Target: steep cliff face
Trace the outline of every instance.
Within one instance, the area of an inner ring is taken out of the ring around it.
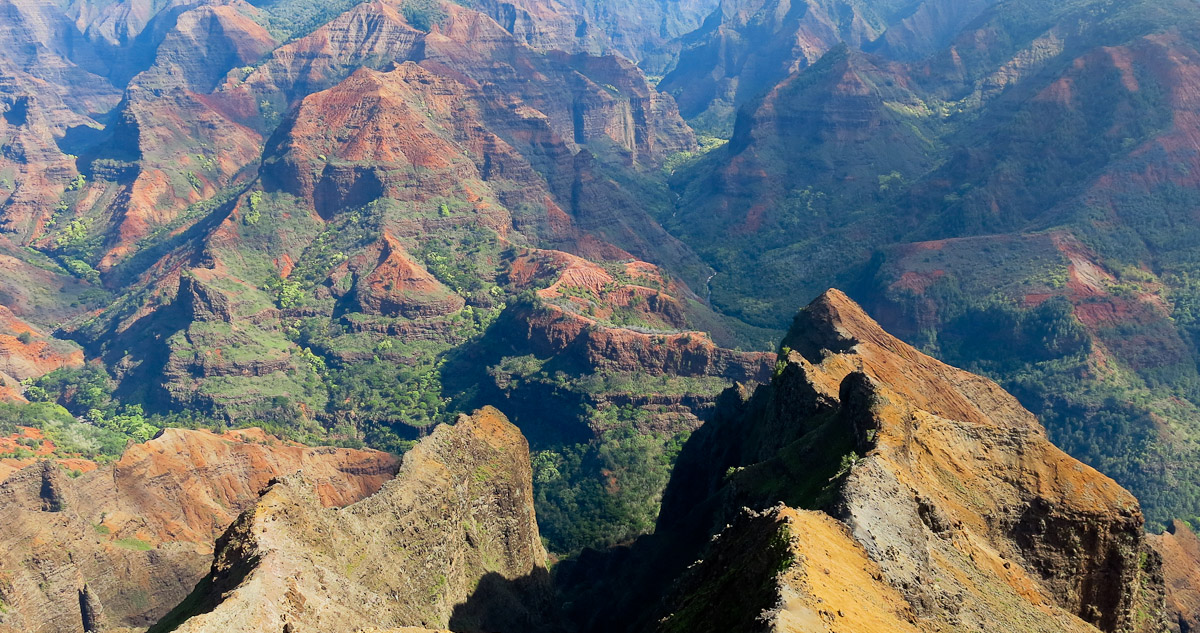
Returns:
[[[88,228],[98,233],[107,224],[101,249],[96,268],[106,273],[138,250],[147,236],[176,219],[189,205],[210,199],[235,181],[244,168],[260,157],[263,137],[244,125],[207,93],[230,71],[255,63],[278,44],[249,15],[255,11],[249,5],[237,3],[214,7],[199,7],[182,13],[163,37],[152,66],[132,79],[111,127],[112,139],[88,152],[87,165],[93,183],[77,198],[61,222],[73,219],[94,224]],[[49,244],[61,242],[56,234]]]
[[[545,114],[551,126],[572,148],[597,141],[611,143],[629,153],[634,160],[648,160],[695,147],[691,129],[683,125],[673,101],[653,88],[632,63],[615,56],[600,57],[551,51],[541,55],[533,56],[490,19],[478,13],[452,9],[449,18],[433,36],[426,38],[425,56],[429,62],[439,62],[460,71],[480,83],[487,81],[501,85],[507,81],[524,81],[521,91],[523,101]],[[487,59],[512,59],[511,66],[500,75],[488,68]]]
[[[11,71],[43,89],[47,97],[57,96],[69,103],[72,110],[81,115],[104,112],[112,108],[120,98],[120,90],[107,81],[103,53],[106,46],[82,35],[80,28],[68,13],[53,2],[5,2],[3,11],[8,17],[0,27],[0,50],[4,51],[2,65]]]
[[[923,630],[915,626],[913,610],[897,589],[878,581],[883,571],[850,536],[845,526],[824,513],[791,509],[783,505],[761,512],[750,511],[740,516],[713,544],[703,561],[698,562],[674,591],[674,611],[658,628],[663,631],[725,630],[770,631],[774,633],[843,631],[857,633],[884,631],[911,633]]]
[[[230,110],[241,112],[257,125],[269,125],[293,102],[310,93],[330,87],[361,67],[384,69],[394,62],[410,61],[451,70],[485,87],[491,86],[543,113],[552,128],[573,149],[584,143],[605,139],[631,154],[649,159],[693,146],[694,138],[678,117],[672,100],[653,89],[632,64],[619,58],[537,51],[520,41],[485,14],[449,2],[439,5],[444,17],[427,31],[409,25],[398,3],[372,2],[358,5],[307,36],[280,47],[248,75],[228,77],[216,96]]]
[[[78,172],[70,158],[57,147],[56,140],[69,126],[86,126],[91,120],[69,110],[60,98],[49,91],[49,86],[43,81],[8,73],[0,60],[0,147],[5,148],[0,158],[0,230],[14,234],[17,242],[24,244],[42,231],[57,200]]]
[[[1179,140],[1191,136],[1189,118],[1170,114],[1188,111],[1195,43],[1168,33],[1163,7],[1137,4],[1113,10],[1110,19],[1129,27],[1095,33],[1077,28],[1088,20],[1069,3],[1053,4],[1043,15],[1025,16],[1014,6],[992,6],[924,58],[900,61],[839,46],[802,71],[773,79],[740,111],[730,144],[683,179],[684,198],[673,231],[714,261],[709,245],[725,247],[730,232],[754,237],[752,270],[767,270],[776,290],[796,280],[824,280],[819,284],[793,290],[813,296],[832,283],[850,284],[866,270],[873,250],[892,244],[1005,233],[1027,233],[1068,224],[1079,237],[1096,232],[1080,220],[1099,208],[1112,208],[1119,221],[1141,216],[1145,183],[1166,181],[1163,160]],[[1031,163],[1043,160],[1059,175],[1054,182],[1008,176],[1040,173]],[[723,297],[721,276],[714,281],[714,300],[734,311],[738,301]],[[794,272],[807,259],[818,259],[834,270]],[[763,242],[792,237],[760,259]],[[765,284],[749,293],[759,301],[773,290]],[[731,279],[749,278],[729,260]],[[1026,36],[1013,37],[1014,23],[1023,20]],[[1102,145],[1085,152],[1090,138],[1104,138]],[[961,112],[973,122],[963,126],[951,113]],[[819,235],[800,247],[795,236]],[[1085,110],[1084,103],[1104,104],[1096,111]],[[1043,152],[1025,151],[1041,142]]]
[[[372,494],[391,478],[397,466],[395,458],[383,452],[311,447],[280,441],[255,428],[218,435],[205,431],[167,430],[153,441],[129,447],[118,461],[76,476],[54,461],[40,461],[9,476],[0,486],[0,514],[8,528],[0,539],[7,554],[0,568],[0,598],[6,604],[0,631],[77,631],[88,617],[107,628],[144,627],[160,618],[192,589],[209,565],[214,540],[274,477],[301,472],[313,483],[313,503],[319,506],[344,506]]]
[[[63,321],[87,309],[91,303],[84,294],[96,290],[94,285],[72,275],[47,256],[24,248],[9,235],[0,235],[0,302],[17,317],[40,328],[51,329]]]
[[[354,286],[355,300],[365,313],[416,318],[446,315],[457,311],[464,307],[464,299],[453,293],[413,260],[395,238],[385,232],[374,268]],[[375,253],[368,251],[368,257]]]
[[[771,284],[802,284],[870,258],[870,232],[845,237],[839,229],[858,220],[873,226],[873,219],[861,218],[854,212],[835,218],[830,209],[872,204],[887,187],[889,177],[901,182],[930,168],[929,112],[905,68],[839,44],[812,67],[784,78],[741,110],[730,142],[711,153],[683,187],[680,208],[685,210],[668,222],[668,227],[687,242],[725,248],[731,242],[753,241],[756,248],[790,253],[753,264],[749,261],[728,261],[714,282],[715,299],[724,301],[723,288],[727,283],[772,293]],[[796,288],[801,295],[818,292],[819,288]],[[750,311],[743,311],[744,318],[756,318]],[[741,308],[734,300],[728,309]]]
[[[405,455],[397,477],[368,498],[340,509],[322,508],[305,476],[280,479],[220,538],[211,572],[184,603],[152,630],[201,631],[258,631],[278,625],[295,632],[342,631],[369,624],[377,626],[460,627],[464,630],[525,630],[547,618],[545,558],[533,512],[528,446],[519,431],[494,409],[486,408],[440,428]]]
[[[255,19],[263,20],[261,12],[248,3],[234,1],[227,4],[201,5],[180,14],[169,31],[164,34],[156,49],[154,62],[148,69],[134,77],[131,84],[146,89],[166,89],[182,87],[202,95],[214,89],[230,70],[242,68],[257,61],[279,44]]]
[[[1149,543],[1161,557],[1166,590],[1167,619],[1172,632],[1187,633],[1200,630],[1200,540],[1186,523],[1177,520],[1166,533],[1148,536]]]
[[[480,168],[495,169],[487,175],[536,176],[513,148],[489,130],[480,112],[487,100],[480,92],[409,62],[385,73],[362,69],[332,89],[308,96],[281,130],[278,144],[268,148],[264,174],[266,190],[280,189],[307,201],[326,220],[344,209],[360,207],[382,197],[413,203],[428,203],[436,198],[470,198],[472,182],[479,194],[490,195]],[[507,231],[513,222],[503,208],[477,203],[478,222],[497,231]]]
[[[789,74],[810,65],[841,41],[848,39],[857,44],[874,38],[875,30],[850,6],[833,7],[833,12],[816,2],[792,2],[772,0],[752,0],[748,2],[723,2],[698,30],[684,36],[678,64],[662,81],[662,88],[675,96],[685,117],[697,120],[701,126],[727,131],[737,107],[752,99]],[[850,13],[850,19],[843,20],[836,9],[843,9]]]
[[[723,630],[719,622],[756,613],[761,630],[870,630],[884,619],[899,630],[976,631],[997,627],[1025,631],[1159,631],[1164,624],[1161,561],[1147,544],[1137,500],[1111,480],[1067,456],[1049,442],[1037,420],[994,383],[926,357],[885,332],[842,293],[830,290],[798,315],[783,345],[784,354],[772,384],[753,393],[732,391],[726,395],[715,421],[702,427],[685,448],[665,496],[657,534],[702,546],[707,533],[722,532],[702,563],[684,574],[681,589],[667,600],[661,630]],[[723,585],[763,587],[725,615]],[[854,591],[873,600],[870,615],[845,594],[853,584],[841,569],[865,576]],[[767,509],[779,504],[826,513],[775,509],[757,515],[737,508]]]
[[[103,234],[110,221],[120,227],[120,240],[108,239],[126,249],[149,231],[145,226],[170,219],[187,204],[216,191],[204,191],[205,184],[221,186],[212,165],[202,168],[196,162],[239,160],[225,129],[194,97],[207,92],[232,67],[246,65],[276,44],[250,17],[257,11],[246,3],[159,3],[117,2],[98,6],[80,1],[67,8],[44,2],[12,6],[0,39],[6,41],[0,61],[6,101],[11,101],[7,125],[0,125],[6,156],[0,163],[0,190],[10,194],[0,198],[0,224],[27,243],[53,232],[59,240],[42,241],[41,248],[62,247],[61,230],[73,220],[95,225],[93,235]],[[103,121],[115,119],[127,121],[100,166],[91,163]],[[109,187],[83,189],[77,166],[90,178],[109,179]],[[189,172],[202,179],[190,195]],[[131,185],[140,167],[144,177]],[[83,258],[96,265],[95,253]],[[85,161],[77,161],[74,152],[85,155]],[[184,185],[168,192],[170,184]],[[128,164],[144,158],[145,164]]]

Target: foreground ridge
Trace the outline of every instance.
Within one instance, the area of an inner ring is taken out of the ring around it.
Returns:
[[[0,633],[79,630],[79,626],[104,630],[149,626],[182,600],[207,571],[216,538],[248,507],[272,478],[301,471],[316,484],[318,502],[329,507],[347,505],[375,493],[397,470],[397,458],[381,451],[306,446],[277,439],[256,428],[217,434],[200,430],[166,429],[153,440],[128,447],[118,461],[97,467],[83,459],[43,459],[8,475],[0,484],[0,551],[6,553],[0,567],[0,602],[5,605],[0,622]],[[91,465],[91,471],[70,470]]]
[[[593,596],[580,580],[597,569],[617,567],[623,584],[666,595],[655,612],[632,617],[635,628],[668,631],[1141,631],[1166,630],[1161,558],[1148,546],[1138,501],[1116,483],[1051,445],[1037,419],[994,382],[933,360],[885,332],[843,293],[831,289],[798,314],[783,343],[773,381],[752,391],[740,385],[721,395],[716,418],[696,432],[683,450],[665,496],[656,534],[632,547],[654,563],[580,562],[559,572],[576,603]],[[577,607],[576,617],[595,630],[630,625]],[[650,567],[675,569],[676,580],[666,582]]]
[[[526,631],[549,613],[545,556],[534,517],[528,448],[524,437],[498,410],[487,407],[450,425],[442,425],[405,455],[397,476],[372,496],[339,510],[320,506],[309,482],[299,475],[279,479],[219,539],[212,569],[186,600],[151,631],[208,632],[283,630],[292,632],[353,631],[370,626]]]

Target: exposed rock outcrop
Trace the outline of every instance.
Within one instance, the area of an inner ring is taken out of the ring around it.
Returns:
[[[379,245],[373,270],[364,266],[357,271],[363,276],[354,284],[355,300],[365,313],[414,318],[444,315],[459,311],[464,305],[464,300],[443,285],[426,270],[414,262],[399,242],[389,234],[385,233]],[[372,249],[365,254],[369,257],[376,252]]]
[[[25,402],[26,400],[23,394],[23,388],[19,381],[11,376],[0,372],[0,401],[19,402]]]
[[[863,3],[840,0],[729,0],[721,3],[699,28],[680,37],[678,63],[660,84],[663,90],[675,96],[685,117],[706,129],[729,129],[739,107],[754,100],[792,73],[803,71],[839,44],[903,59],[918,59],[944,45],[973,19],[993,4],[993,0],[921,0],[901,6],[888,3]]]
[[[41,328],[52,329],[54,325],[81,312],[84,308],[80,306],[80,295],[93,287],[89,283],[79,279],[54,266],[50,258],[24,248],[9,235],[0,232],[0,302],[16,316],[27,323]]]
[[[0,486],[0,520],[6,527],[0,539],[5,556],[0,565],[0,596],[6,611],[0,619],[0,632],[74,631],[110,627],[146,627],[185,597],[209,566],[214,540],[273,478],[301,471],[315,487],[312,496],[315,505],[342,506],[370,495],[392,476],[397,466],[395,458],[387,453],[333,448],[312,448],[278,440],[255,428],[218,435],[210,432],[167,429],[155,440],[129,447],[119,461],[88,472],[70,471],[58,461],[45,460],[10,475]]]
[[[679,116],[673,100],[653,89],[633,64],[615,56],[600,57],[556,51],[540,52],[524,44],[487,15],[451,2],[438,3],[446,16],[427,33],[408,24],[399,5],[379,0],[360,4],[306,36],[280,47],[247,76],[228,78],[216,97],[231,111],[240,111],[259,121],[271,111],[280,113],[280,97],[291,103],[313,92],[331,87],[360,67],[383,70],[395,62],[414,61],[428,68],[449,71],[465,84],[475,84],[498,97],[519,95],[519,102],[541,113],[552,129],[574,152],[580,145],[600,141],[613,144],[634,157],[652,159],[695,146],[694,136]],[[263,98],[268,100],[263,113],[258,112]]]
[[[746,625],[746,630],[799,631],[921,630],[926,631],[1159,631],[1165,626],[1161,561],[1147,543],[1137,500],[1113,481],[1066,455],[1048,441],[1038,421],[995,383],[936,361],[886,333],[845,295],[832,289],[799,313],[786,339],[773,382],[751,394],[742,387],[723,394],[716,418],[695,433],[682,453],[665,496],[654,543],[668,552],[680,569],[702,551],[704,562],[683,573],[678,589],[666,601],[657,630],[719,631]],[[759,588],[734,598],[720,589],[726,585]],[[710,533],[721,536],[706,549]]]
[[[536,291],[538,303],[514,306],[507,316],[513,321],[505,325],[506,337],[517,340],[539,356],[561,356],[593,371],[644,372],[654,375],[719,376],[733,381],[760,382],[767,380],[775,359],[771,353],[741,352],[716,346],[706,333],[689,329],[684,304],[692,295],[685,285],[667,279],[655,265],[635,260],[610,266],[613,272],[588,260],[562,252],[541,250],[525,252],[513,262],[508,278],[517,288],[545,286]]]
[[[1176,520],[1166,533],[1148,536],[1149,543],[1161,557],[1166,590],[1167,618],[1173,632],[1192,633],[1200,630],[1200,540],[1186,523]]]
[[[81,474],[95,470],[98,466],[96,462],[80,457],[58,456],[58,447],[39,430],[31,427],[18,426],[15,433],[7,437],[0,437],[0,454],[8,454],[8,457],[0,457],[0,483],[11,475],[40,461],[45,460],[68,471]],[[24,402],[19,383],[15,383],[10,400],[17,402]],[[0,400],[4,399],[4,390],[0,384]]]
[[[384,626],[448,627],[463,630],[519,631],[544,621],[550,612],[545,557],[533,512],[532,480],[526,440],[496,409],[486,408],[439,428],[405,455],[398,475],[372,496],[342,509],[323,508],[314,495],[311,482],[299,475],[280,479],[220,538],[211,572],[202,580],[190,598],[152,630],[175,630],[181,633],[259,631],[276,626],[295,633],[349,631],[365,625]]]

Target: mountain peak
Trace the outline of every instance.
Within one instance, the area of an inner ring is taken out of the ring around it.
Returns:
[[[876,595],[891,595],[889,612],[923,630],[974,630],[972,622],[993,622],[1010,631],[1150,631],[1156,623],[1133,616],[1139,610],[1160,611],[1161,577],[1142,532],[1143,520],[1135,498],[1109,478],[1068,456],[1049,442],[1036,418],[993,382],[928,357],[884,331],[842,292],[832,289],[799,312],[787,338],[774,379],[752,396],[730,393],[716,419],[698,430],[685,448],[663,504],[660,530],[694,539],[697,526],[727,526],[708,555],[715,564],[689,570],[666,630],[688,630],[688,624],[719,615],[690,597],[713,595],[736,554],[719,544],[754,537],[754,525],[770,530],[780,519],[742,516],[779,504],[828,515],[795,515],[812,524],[842,522],[846,532],[827,531],[842,553],[827,548],[817,563],[794,564],[799,557],[783,553],[776,563],[802,576],[810,568],[862,567],[864,555],[878,565]],[[781,596],[801,596],[771,611],[768,599],[762,617],[802,621],[827,602],[815,585],[789,584],[787,573],[774,575]],[[819,530],[811,526],[799,531],[808,538]]]
[[[878,324],[865,313],[861,307],[840,290],[830,288],[823,293],[797,314],[782,345],[797,351],[812,362],[819,362],[823,351],[838,353],[850,351],[859,340],[876,338],[880,335],[888,336]]]

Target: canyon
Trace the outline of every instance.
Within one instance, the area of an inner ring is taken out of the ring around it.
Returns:
[[[1189,631],[1196,627],[1194,524],[1200,519],[1199,275],[1195,261],[1197,8],[1190,2],[1080,0],[454,0],[173,0],[169,2],[0,0],[0,431],[0,511],[13,527],[0,577],[0,630],[452,630],[456,631],[859,630]]]

